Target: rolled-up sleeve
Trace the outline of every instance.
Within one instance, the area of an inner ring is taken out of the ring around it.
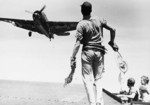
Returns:
[[[81,24],[80,22],[77,26],[76,31],[76,36],[75,34],[76,39],[81,41],[83,38],[83,29]]]

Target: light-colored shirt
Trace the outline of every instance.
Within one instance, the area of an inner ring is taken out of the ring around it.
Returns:
[[[136,88],[132,87],[133,88],[129,89],[129,91],[128,95],[130,95],[134,93],[135,93],[135,95],[133,99],[130,99],[129,97],[129,102],[131,102],[131,100],[136,101],[138,101],[139,96],[138,92]]]
[[[78,23],[76,31],[76,36],[77,40],[80,40],[81,42],[82,45],[83,43],[83,49],[86,48],[93,48],[101,50],[105,50],[105,49],[102,44],[103,40],[102,24],[103,25],[107,24],[106,23],[106,21],[101,19],[97,17],[91,17],[90,19],[86,20],[82,20]]]
[[[141,85],[139,89],[142,101],[145,102],[150,102],[150,94],[147,86],[143,85]]]

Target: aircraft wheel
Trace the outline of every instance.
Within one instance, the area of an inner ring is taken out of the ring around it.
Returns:
[[[32,36],[32,32],[30,30],[29,35],[30,38]]]

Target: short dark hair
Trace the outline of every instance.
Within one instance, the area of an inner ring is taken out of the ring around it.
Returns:
[[[86,1],[87,2],[84,2],[81,6],[81,11],[83,15],[90,15],[90,14],[92,11],[92,4],[91,3]]]
[[[135,82],[135,79],[133,78],[129,78],[127,82],[127,85],[130,86],[134,86]]]

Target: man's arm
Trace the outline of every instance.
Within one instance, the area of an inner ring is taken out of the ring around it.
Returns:
[[[134,98],[136,94],[134,93],[130,94],[132,95],[123,95],[120,97],[122,100],[126,100],[133,99]]]
[[[76,58],[76,56],[79,50],[80,46],[80,40],[77,39],[77,40],[74,46],[73,51],[71,58],[70,64],[71,62],[71,68],[75,68],[76,64],[75,66]],[[75,71],[75,70],[71,73],[73,74]]]
[[[115,40],[116,30],[108,25],[106,21],[105,21],[103,25],[102,24],[103,28],[104,28],[110,31],[110,40],[108,44],[111,46],[114,51],[118,51],[119,48],[118,47],[115,43],[114,40]]]
[[[116,31],[115,29],[111,27],[106,24],[105,23],[104,28],[110,31],[110,41],[114,43],[115,36],[116,34],[115,35]]]
[[[133,99],[134,98],[136,94],[134,93],[130,94],[132,95],[124,95],[128,98],[132,98]]]
[[[80,40],[77,40],[74,46],[73,52],[71,58],[75,58],[77,53],[78,53],[80,46]]]
[[[73,51],[70,62],[71,68],[72,70],[70,74],[72,77],[75,71],[76,65],[76,56],[79,50],[80,46],[80,40],[77,39],[76,43],[75,43]]]
[[[78,53],[80,46],[80,42],[81,41],[77,40],[74,46],[73,52],[70,60],[71,70],[70,74],[69,75],[65,80],[64,88],[67,84],[68,84],[72,82],[73,76],[75,71],[76,65],[76,54]]]
[[[69,75],[65,80],[65,85],[63,86],[65,86],[70,83],[72,82],[70,81],[72,81],[76,66],[76,56],[79,50],[80,46],[80,42],[81,44],[80,40],[81,41],[83,37],[82,36],[83,31],[82,33],[83,29],[82,31],[82,25],[80,24],[78,24],[76,30],[76,42],[73,49],[73,53],[72,53],[70,61],[71,71]]]

